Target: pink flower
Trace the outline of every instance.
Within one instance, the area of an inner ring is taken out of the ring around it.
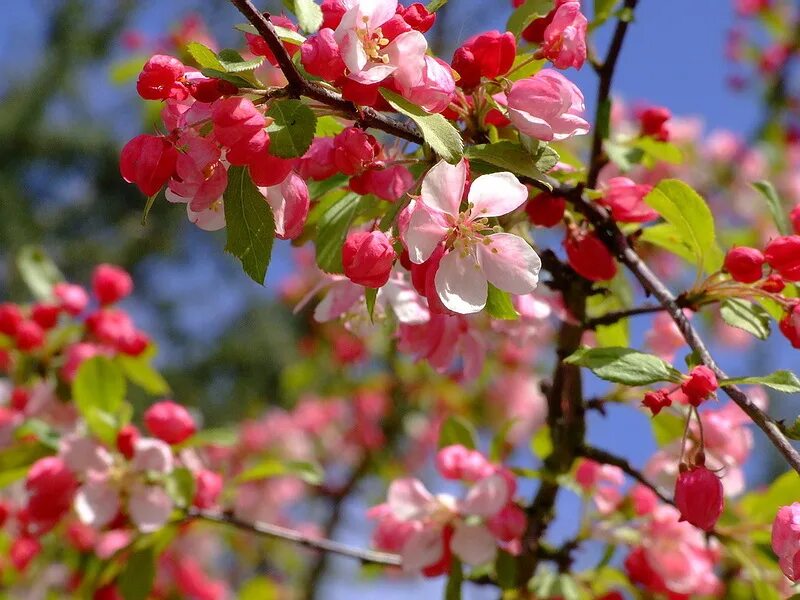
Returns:
[[[486,459],[482,453],[476,450],[471,450],[461,445],[450,445],[440,449],[436,457],[436,466],[442,476],[447,479],[471,481],[476,481],[491,474],[495,471],[495,467]]]
[[[692,369],[687,380],[681,384],[681,389],[692,405],[697,406],[711,396],[719,388],[716,376],[713,371],[704,365],[700,365]]]
[[[672,318],[666,313],[660,313],[653,319],[652,328],[646,332],[645,337],[646,344],[656,355],[671,363],[675,355],[676,351],[685,346],[686,342],[684,337]],[[690,311],[683,311],[686,313]]]
[[[124,180],[137,186],[145,196],[153,196],[162,188],[169,178],[173,175],[178,157],[178,152],[170,141],[164,137],[143,134],[135,137],[124,146],[120,156],[120,172]]]
[[[794,348],[800,349],[800,304],[796,304],[789,309],[779,324],[781,333],[788,339]]]
[[[560,141],[574,136],[587,134],[590,128],[589,123],[581,116],[584,110],[584,96],[578,88],[557,71],[550,69],[543,69],[532,77],[514,83],[508,95],[508,107],[510,119],[520,132],[543,141]]]
[[[178,144],[182,151],[177,159],[175,172],[168,185],[171,192],[188,202],[193,212],[199,212],[209,208],[220,199],[228,184],[227,170],[221,159],[221,152],[218,146],[206,138],[191,134],[186,134],[180,138]]]
[[[344,268],[344,273],[352,282],[366,287],[379,288],[387,284],[395,259],[395,252],[386,234],[380,231],[356,232],[349,235],[346,240],[342,249],[342,260]]]
[[[498,288],[517,295],[527,294],[536,289],[541,262],[538,256],[522,238],[508,233],[483,234],[490,229],[486,219],[511,213],[524,203],[528,196],[527,188],[508,172],[485,175],[476,179],[470,186],[467,209],[461,213],[460,206],[466,183],[466,164],[463,160],[454,166],[441,161],[426,174],[422,184],[421,206],[412,214],[404,239],[412,262],[420,264],[428,259],[442,240],[447,240],[449,250],[441,260],[435,278],[436,289],[444,306],[456,313],[465,314],[479,312],[486,304],[489,281]]]
[[[414,184],[414,178],[410,171],[402,165],[396,165],[386,168],[373,167],[359,175],[352,177],[349,182],[350,188],[355,192],[362,195],[371,194],[390,202],[395,202],[405,195]]]
[[[774,269],[785,279],[792,281],[800,281],[800,235],[781,236],[771,241],[767,246],[764,253],[767,262]]]
[[[77,486],[77,481],[73,473],[62,458],[56,457],[46,457],[35,462],[28,472],[25,483],[25,488],[28,494],[26,506],[29,517],[38,532],[45,532],[51,529],[66,513],[70,508]]]
[[[512,67],[516,54],[516,41],[514,35],[510,32],[500,33],[497,29],[479,34],[468,39],[455,51],[452,61],[452,66],[459,76],[458,85],[466,90],[470,90],[480,84],[482,77],[492,80],[507,73]]]
[[[425,56],[425,65],[422,80],[411,86],[400,86],[401,94],[415,104],[420,106],[430,113],[440,113],[448,107],[454,95],[456,84],[450,66],[445,62],[430,56]]]
[[[195,479],[196,487],[193,501],[193,505],[201,509],[209,509],[215,507],[222,490],[223,484],[223,480],[221,475],[215,472],[206,469],[202,469],[195,474]]]
[[[213,132],[216,141],[230,149],[225,158],[232,164],[237,165],[249,164],[265,149],[268,142],[268,136],[265,131],[266,121],[263,115],[248,98],[238,97],[224,98],[214,103],[211,115],[213,126]]]
[[[626,177],[615,177],[608,180],[604,194],[600,201],[605,206],[609,208],[614,219],[618,221],[641,223],[657,219],[659,217],[658,213],[644,202],[645,196],[652,190],[652,186],[644,184],[640,185]]]
[[[560,5],[556,10],[550,22],[544,30],[543,41],[537,55],[550,60],[557,69],[565,69],[572,67],[579,69],[583,66],[587,53],[585,38],[588,22],[585,16],[581,13],[580,2],[567,2]]]
[[[141,97],[147,100],[164,100],[171,97],[184,98],[189,94],[186,88],[178,81],[184,74],[186,68],[179,60],[173,57],[164,55],[154,55],[145,64],[137,80],[137,91]]]
[[[334,38],[333,29],[323,28],[316,34],[309,37],[301,46],[301,57],[302,63],[307,72],[330,82],[335,81],[343,76],[346,68],[341,55],[339,47]]]
[[[772,548],[779,559],[779,565],[785,576],[795,583],[800,577],[800,503],[794,503],[788,506],[784,506],[779,509],[772,526],[771,542]]]
[[[354,127],[348,127],[334,137],[334,152],[333,156],[336,167],[343,173],[347,175],[357,175],[372,165],[381,154],[381,146],[375,138],[362,129]]]
[[[154,403],[144,414],[145,427],[155,436],[169,444],[178,444],[194,434],[196,427],[194,420],[186,408],[170,400]]]
[[[84,288],[78,285],[64,282],[58,282],[53,288],[53,293],[55,297],[59,302],[60,307],[70,315],[75,316],[83,312],[88,304],[89,300],[88,294]]]
[[[398,4],[397,0],[348,0],[342,3],[347,9],[334,33],[334,37],[339,46],[343,60],[349,71],[347,77],[362,84],[371,84],[381,82],[392,74],[399,85],[409,87],[417,85],[424,71],[424,59],[428,44],[420,32],[413,30],[402,33],[390,42],[381,31],[381,26],[393,19]]]
[[[591,493],[600,513],[607,514],[613,511],[619,504],[622,499],[622,495],[619,488],[624,482],[624,475],[621,469],[612,465],[604,465],[588,459],[582,459],[579,463],[575,475],[576,481],[586,493]]]
[[[294,239],[302,233],[309,212],[310,202],[307,184],[299,176],[292,172],[279,184],[266,187],[258,187],[259,191],[264,195],[273,212],[276,236],[280,239]]]
[[[198,211],[192,210],[191,203],[187,203],[187,216],[189,221],[200,229],[206,231],[218,231],[226,226],[223,197],[221,197],[213,202],[205,209]],[[166,196],[169,201],[175,201],[170,196],[169,189]]]
[[[334,137],[315,137],[310,147],[303,157],[297,161],[296,169],[298,174],[302,179],[306,180],[310,179],[320,181],[331,177],[337,173],[337,167],[334,160],[335,152]]]

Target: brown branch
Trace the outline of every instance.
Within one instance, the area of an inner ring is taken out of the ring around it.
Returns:
[[[269,14],[259,12],[250,0],[229,0],[255,28],[274,54],[280,68],[288,81],[287,90],[290,96],[296,97],[303,96],[316,100],[336,110],[365,128],[377,129],[420,145],[424,143],[423,137],[414,125],[390,118],[369,107],[359,107],[344,98],[339,94],[306,79],[297,68],[286,50],[270,20]]]
[[[602,316],[589,319],[583,324],[586,329],[593,330],[600,326],[611,325],[616,323],[621,320],[634,316],[649,314],[665,311],[663,306],[657,304],[649,305],[616,311],[609,312]]]
[[[391,566],[401,566],[401,560],[399,555],[353,547],[328,539],[307,535],[295,530],[264,522],[249,523],[236,517],[231,513],[224,513],[193,509],[188,509],[187,520],[199,520],[231,526],[250,533],[280,539],[298,544],[302,546],[359,560],[363,563]]]
[[[632,466],[626,459],[612,454],[604,450],[589,446],[583,446],[580,451],[582,456],[600,463],[615,466],[619,468],[625,473],[652,491],[664,502],[674,506],[674,502],[666,496],[639,471]]]

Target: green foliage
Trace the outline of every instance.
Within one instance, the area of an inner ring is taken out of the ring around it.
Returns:
[[[790,471],[781,475],[771,483],[767,489],[751,492],[743,496],[737,507],[748,523],[754,525],[767,525],[773,522],[777,508],[794,503],[800,496],[800,479],[795,471]]]
[[[486,308],[489,315],[497,319],[506,320],[517,320],[519,315],[514,307],[510,294],[497,288],[493,284],[488,284],[488,294]]]
[[[315,3],[314,0],[284,0],[283,3],[289,11],[293,12],[297,18],[300,28],[307,33],[312,33],[317,31],[321,25],[323,20],[323,15],[320,6]]]
[[[132,356],[124,354],[118,354],[114,359],[130,382],[135,384],[149,394],[155,396],[159,396],[167,394],[170,390],[169,384],[157,370],[152,366],[151,361],[157,350],[153,343],[146,351],[138,356]]]
[[[683,432],[686,420],[671,413],[663,411],[651,419],[652,430],[654,438],[659,446],[663,446],[673,441],[682,437]]]
[[[609,347],[592,349],[584,348],[580,349],[564,360],[566,363],[588,368],[597,376],[605,380],[631,386],[641,386],[663,381],[679,382],[682,374],[668,363],[656,356],[621,347]]]
[[[365,301],[367,309],[371,322],[374,322],[374,311],[377,298],[378,288],[365,288]]]
[[[241,261],[244,271],[256,282],[263,285],[270,260],[275,233],[275,225],[272,212],[264,197],[254,185],[245,167],[230,167],[228,174],[228,185],[224,195],[224,204],[227,239],[225,250],[235,256]]]
[[[253,59],[245,60],[236,50],[230,49],[222,49],[219,53],[217,57],[222,67],[222,70],[228,73],[240,73],[254,70],[263,64],[264,57],[258,56]]]
[[[759,181],[752,184],[755,189],[762,194],[766,201],[775,223],[778,230],[781,235],[790,235],[792,232],[792,227],[781,201],[773,185],[768,181]]]
[[[316,258],[318,266],[324,271],[330,273],[341,273],[343,268],[342,263],[342,247],[350,227],[357,214],[360,207],[360,197],[356,194],[352,193],[340,198],[334,196],[327,202],[320,203],[320,207],[323,211],[317,225],[317,234],[315,242],[316,248]]]
[[[649,136],[645,136],[640,138],[634,142],[633,149],[641,151],[641,155],[640,159],[646,166],[650,167],[654,166],[656,162],[664,162],[675,165],[683,163],[683,154],[679,148],[671,143],[657,140]]]
[[[669,179],[660,182],[645,198],[645,202],[659,213],[672,227],[680,244],[687,249],[698,269],[704,269],[709,273],[717,271],[721,267],[723,260],[723,254],[718,245],[716,239],[714,218],[707,204],[691,187],[679,180]],[[687,253],[683,252],[680,256],[685,257]]]
[[[430,114],[420,107],[410,102],[398,94],[383,88],[379,91],[394,110],[412,119],[419,128],[425,141],[438,156],[452,164],[456,164],[461,160],[464,150],[463,142],[457,129],[440,114]]]
[[[474,426],[468,421],[462,417],[453,415],[449,417],[441,426],[438,444],[440,448],[452,445],[459,444],[471,449],[477,449],[478,436]]]
[[[762,340],[766,340],[770,334],[770,315],[759,305],[744,300],[731,298],[724,301],[721,305],[720,310],[720,314],[725,322],[730,325],[745,331]]]
[[[543,459],[553,452],[552,438],[548,426],[542,426],[531,438],[530,446],[533,454],[542,459]]]
[[[150,546],[136,551],[126,560],[124,568],[117,581],[117,586],[124,600],[145,600],[149,597],[155,579],[156,567],[156,553],[154,548]]]
[[[795,374],[790,371],[784,370],[779,370],[769,375],[763,376],[758,376],[734,378],[721,381],[719,385],[763,385],[780,392],[789,393],[795,393],[800,392],[800,381]]]
[[[165,488],[167,492],[179,508],[186,508],[190,506],[194,497],[196,484],[194,475],[189,469],[182,467],[176,469],[165,478]]]
[[[41,247],[35,246],[23,246],[16,256],[16,266],[23,280],[35,298],[39,300],[48,300],[53,298],[52,291],[54,285],[65,280],[58,268]]]
[[[294,158],[302,156],[309,148],[313,140],[317,124],[317,120],[312,110],[300,100],[291,99],[274,101],[267,112],[267,116],[275,121],[267,127],[270,138],[270,154],[284,158]]]
[[[54,453],[53,449],[47,445],[37,441],[30,442],[24,441],[0,450],[0,486],[5,486],[24,477],[30,466],[39,459]]]
[[[320,485],[324,479],[324,473],[319,465],[314,463],[301,461],[288,461],[272,458],[266,458],[246,470],[236,477],[235,482],[239,484],[251,481],[258,480],[287,475],[295,476],[307,483],[311,485]]]
[[[97,356],[84,361],[79,367],[72,385],[72,394],[77,409],[86,422],[91,432],[107,444],[115,445],[117,431],[130,420],[130,406],[125,403],[126,387],[125,377],[120,367],[109,359],[102,356]]]
[[[535,159],[522,145],[507,141],[503,141],[492,144],[487,144],[472,146],[467,149],[467,157],[471,160],[481,161],[508,171],[546,183],[544,174],[537,166]]]
[[[447,4],[448,0],[431,0],[426,7],[429,13],[434,13],[440,9]]]
[[[198,42],[190,42],[186,47],[187,51],[195,61],[199,67],[204,68],[216,69],[221,71],[225,70],[223,65],[217,56],[215,52],[206,46]]]
[[[267,577],[257,577],[247,581],[241,588],[238,595],[238,600],[277,600],[280,596],[280,591],[275,582]]]
[[[515,10],[512,14],[507,24],[506,29],[511,32],[518,38],[523,31],[533,20],[546,16],[554,6],[554,0],[527,0],[524,4]]]
[[[598,26],[607,20],[611,15],[618,1],[619,0],[594,0],[594,14],[593,25]]]

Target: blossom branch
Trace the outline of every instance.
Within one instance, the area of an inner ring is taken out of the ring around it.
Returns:
[[[409,123],[404,123],[388,117],[369,107],[359,107],[344,98],[339,94],[306,79],[297,68],[282,43],[267,13],[260,13],[250,0],[229,0],[255,28],[265,41],[276,58],[279,67],[288,81],[287,90],[290,96],[305,96],[320,102],[335,109],[365,128],[377,129],[409,141],[422,145],[425,141],[416,127]]]
[[[255,534],[284,540],[298,544],[302,546],[359,560],[363,563],[391,566],[401,566],[401,560],[399,555],[353,547],[328,539],[307,535],[295,530],[264,522],[249,523],[238,518],[228,512],[221,513],[194,509],[190,509],[187,513],[187,520],[198,520],[227,525]]]
[[[582,456],[600,463],[615,466],[619,468],[625,473],[655,493],[661,501],[674,506],[674,502],[666,496],[639,471],[632,466],[626,459],[612,454],[604,450],[590,446],[584,445],[580,451]]]

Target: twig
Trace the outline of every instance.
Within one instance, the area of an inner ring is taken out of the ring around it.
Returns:
[[[655,493],[661,501],[674,506],[674,502],[666,496],[639,471],[632,466],[626,459],[612,454],[604,450],[589,446],[583,446],[580,451],[582,456],[600,463],[615,466],[619,468],[625,473]]]
[[[610,312],[600,317],[592,318],[583,323],[586,329],[593,330],[599,326],[610,325],[629,317],[660,312],[666,310],[662,305],[655,304]]]
[[[422,145],[425,140],[414,125],[398,121],[384,115],[369,107],[359,107],[344,98],[339,94],[306,79],[296,67],[281,41],[267,14],[259,12],[250,0],[229,0],[256,29],[275,56],[279,67],[288,81],[287,91],[289,95],[295,97],[304,96],[314,99],[335,109],[365,128],[374,128],[391,134],[397,137]]]
[[[256,534],[289,541],[310,548],[356,559],[364,563],[392,566],[401,566],[401,559],[399,555],[353,547],[328,539],[318,538],[304,534],[299,531],[264,522],[249,523],[240,519],[229,513],[214,512],[194,509],[188,509],[187,518],[191,520],[199,520],[232,526],[241,530]]]

